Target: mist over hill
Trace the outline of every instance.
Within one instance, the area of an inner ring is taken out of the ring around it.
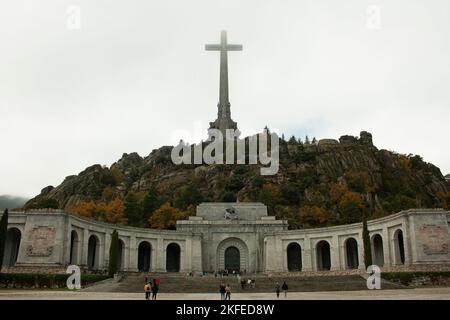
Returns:
[[[23,206],[29,199],[23,197],[8,195],[0,195],[0,210],[3,210],[7,208],[10,209],[19,208]]]

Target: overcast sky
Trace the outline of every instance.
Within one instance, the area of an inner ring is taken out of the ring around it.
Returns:
[[[358,135],[361,130],[371,131],[376,147],[404,153],[420,154],[425,160],[439,166],[444,174],[450,173],[449,130],[450,107],[450,0],[394,0],[254,0],[250,1],[226,0],[153,1],[145,0],[71,0],[3,0],[0,5],[0,193],[34,197],[46,185],[59,185],[67,175],[77,174],[88,166],[97,163],[109,166],[124,154],[136,151],[143,157],[162,145],[174,144],[179,136],[193,143],[201,139],[194,131],[200,124],[206,137],[207,124],[217,116],[219,57],[218,52],[204,51],[204,44],[220,42],[220,30],[227,29],[229,43],[243,44],[244,51],[229,53],[230,98],[232,115],[242,132],[255,132],[266,125],[289,135],[336,139],[345,134]],[[80,13],[79,29],[76,18],[78,8]]]

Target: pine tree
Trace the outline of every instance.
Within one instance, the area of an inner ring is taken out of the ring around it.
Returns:
[[[158,198],[156,189],[153,186],[149,188],[149,189],[143,200],[143,225],[146,225],[152,214],[161,204]]]
[[[5,209],[5,210],[0,221],[0,273],[2,268],[3,262],[4,253],[6,240],[8,221],[8,209]]]
[[[129,220],[128,221],[129,225],[134,226],[139,226],[142,221],[142,208],[139,200],[137,196],[134,192],[129,192],[125,198],[124,201],[124,212],[125,218]]]
[[[111,236],[111,241],[109,253],[109,260],[108,273],[110,277],[112,277],[117,273],[119,266],[118,267],[119,257],[119,242],[118,231],[114,230]]]
[[[310,141],[308,135],[306,135],[304,144],[309,145],[310,143]]]

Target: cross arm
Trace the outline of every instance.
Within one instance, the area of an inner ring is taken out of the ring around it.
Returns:
[[[205,46],[205,50],[210,51],[220,51],[221,49],[221,45],[207,44]]]
[[[205,45],[205,50],[210,51],[220,51],[222,50],[222,46],[219,44],[209,44]],[[241,51],[243,50],[243,46],[242,45],[234,44],[227,44],[226,46],[226,50],[229,51]]]
[[[228,44],[226,48],[229,51],[241,51],[243,50],[243,46],[242,45],[234,44]]]

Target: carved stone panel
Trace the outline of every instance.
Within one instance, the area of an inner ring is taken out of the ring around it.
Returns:
[[[46,257],[52,254],[55,241],[55,237],[56,233],[55,229],[45,226],[39,226],[32,229],[30,233],[31,245],[28,246],[27,251],[27,256],[42,257]]]
[[[418,237],[422,244],[424,253],[428,255],[443,254],[448,254],[448,233],[447,228],[440,226],[432,224],[423,224],[419,229]]]

